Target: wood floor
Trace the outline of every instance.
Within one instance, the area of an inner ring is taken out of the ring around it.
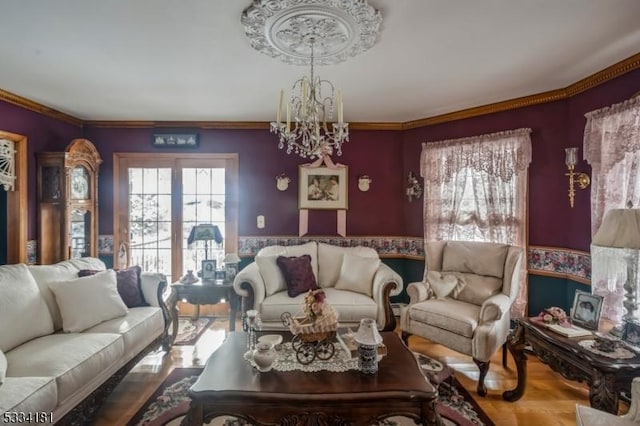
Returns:
[[[484,398],[477,396],[475,390],[478,371],[471,358],[457,353],[421,338],[412,336],[409,343],[411,349],[431,356],[445,362],[454,369],[456,378],[473,396],[486,413],[498,426],[529,425],[575,425],[575,403],[588,404],[588,391],[586,385],[568,381],[540,362],[533,356],[528,356],[528,381],[526,391],[522,399],[515,403],[509,403],[502,400],[502,391],[515,387],[516,380],[514,360],[509,356],[507,369],[502,368],[500,352],[492,359],[490,369],[485,382],[490,393]],[[203,334],[196,346],[176,346],[168,354],[160,350],[147,356],[134,368],[114,391],[99,411],[96,425],[125,425],[139,409],[169,373],[176,367],[186,367],[203,366],[207,358],[222,342],[227,334],[228,323],[223,316],[217,318],[212,328]],[[621,411],[628,409],[621,404]]]

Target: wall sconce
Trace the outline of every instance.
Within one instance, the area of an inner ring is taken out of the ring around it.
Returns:
[[[276,186],[279,191],[283,191],[287,190],[291,179],[288,177],[283,173],[275,177],[277,182]]]
[[[417,178],[413,173],[414,172],[409,172],[407,183],[406,192],[409,202],[411,202],[414,198],[417,199],[421,197],[422,193],[422,188]]]
[[[358,178],[358,186],[359,190],[363,192],[367,192],[370,188],[370,184],[372,183],[372,179],[367,175],[363,175]]]
[[[565,162],[569,172],[564,175],[569,177],[569,187],[568,194],[571,208],[575,207],[574,206],[575,191],[574,184],[578,184],[580,189],[586,189],[590,183],[590,177],[585,173],[574,172],[574,169],[577,163],[577,155],[578,147],[573,147],[569,148],[565,148],[566,156]]]

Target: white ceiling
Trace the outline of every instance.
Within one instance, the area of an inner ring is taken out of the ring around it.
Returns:
[[[251,0],[0,0],[0,88],[84,120],[273,121],[280,88],[288,89],[295,79],[308,72],[308,67],[287,65],[251,49],[239,17]],[[353,122],[404,122],[565,87],[640,51],[640,0],[372,0],[368,3],[382,11],[383,19],[378,42],[368,51],[341,64],[315,68],[317,73],[344,90],[345,120]]]

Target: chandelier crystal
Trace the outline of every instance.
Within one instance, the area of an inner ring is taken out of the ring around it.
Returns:
[[[349,140],[349,123],[344,122],[342,94],[340,90],[335,90],[334,86],[330,81],[322,79],[314,73],[314,40],[310,39],[311,51],[310,76],[303,76],[293,84],[291,97],[286,106],[286,121],[282,120],[283,103],[284,91],[281,91],[275,122],[271,122],[270,128],[272,133],[276,133],[279,138],[278,148],[282,149],[286,148],[287,154],[295,153],[304,158],[318,158],[324,155],[332,155],[334,148],[338,156],[342,155],[342,145]],[[337,110],[337,122],[332,121]]]

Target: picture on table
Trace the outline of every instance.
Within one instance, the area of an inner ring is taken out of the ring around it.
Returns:
[[[600,318],[603,301],[603,297],[601,296],[577,290],[575,294],[571,314],[571,322],[576,326],[591,330],[597,330]]]
[[[640,349],[640,323],[633,321],[626,321],[624,325],[622,339],[625,342],[637,349]]]
[[[203,260],[202,263],[202,279],[205,280],[213,280],[216,278],[215,273],[217,268],[217,264],[216,260]]]

